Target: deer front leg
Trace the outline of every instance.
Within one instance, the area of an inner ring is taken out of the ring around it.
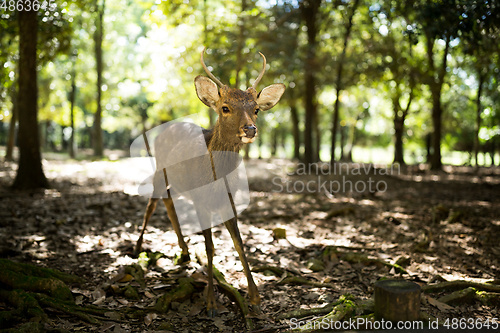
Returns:
[[[205,239],[205,243],[207,258],[208,283],[207,296],[207,317],[213,318],[217,316],[217,308],[213,284],[213,265],[214,247],[210,228],[202,231]]]
[[[167,214],[170,220],[178,239],[178,243],[181,248],[182,252],[181,258],[178,263],[182,263],[189,262],[190,258],[187,244],[185,243],[177,216],[173,202],[172,198],[162,198],[167,210]]]
[[[138,240],[137,241],[136,246],[134,250],[134,254],[137,255],[141,252],[142,245],[143,241],[143,236],[147,225],[150,219],[156,208],[157,203],[159,199],[157,198],[150,198],[147,206],[145,214],[143,220],[142,229]]]
[[[257,313],[261,313],[261,309],[260,305],[261,301],[258,289],[253,279],[246,256],[244,251],[242,239],[238,228],[237,221],[237,216],[224,223],[232,238],[235,248],[238,253],[241,262],[243,267],[245,276],[247,277],[250,302],[253,311]]]

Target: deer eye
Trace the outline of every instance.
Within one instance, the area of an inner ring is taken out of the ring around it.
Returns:
[[[257,115],[260,110],[261,109],[256,109],[255,111],[255,115]]]
[[[223,105],[222,110],[224,113],[229,113],[230,111],[228,107],[224,106]]]

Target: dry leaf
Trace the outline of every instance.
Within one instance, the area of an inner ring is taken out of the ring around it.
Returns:
[[[208,279],[207,275],[206,275],[202,273],[196,272],[191,275],[191,276],[196,282],[200,282],[203,283],[208,284]]]
[[[119,298],[116,300],[123,305],[128,305],[129,303],[129,301],[125,299]]]
[[[453,307],[444,303],[440,302],[437,300],[431,297],[427,296],[427,299],[430,304],[436,307],[441,311],[443,312],[447,312],[454,309]]]
[[[76,297],[75,298],[75,304],[77,305],[81,305],[83,302],[83,297],[84,296],[80,295]]]
[[[120,314],[116,312],[112,311],[108,311],[110,312],[105,312],[104,315],[109,318],[113,320],[120,320]]]
[[[149,326],[153,321],[153,320],[157,318],[157,314],[155,313],[151,313],[147,314],[144,318],[144,322],[146,326]]]
[[[100,289],[96,289],[93,293],[92,291],[92,297],[94,300],[95,301],[91,304],[98,305],[99,305],[103,303],[106,298],[106,293],[104,290]]]
[[[124,282],[128,282],[132,280],[133,280],[133,276],[129,274],[127,274],[119,280],[117,281],[122,283]]]

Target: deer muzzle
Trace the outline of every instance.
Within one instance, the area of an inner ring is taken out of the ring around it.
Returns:
[[[254,125],[245,125],[243,128],[244,133],[246,138],[251,139],[255,137],[257,133],[257,127]]]

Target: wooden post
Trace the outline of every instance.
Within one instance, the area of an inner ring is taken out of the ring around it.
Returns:
[[[420,299],[421,289],[419,285],[413,282],[402,280],[383,280],[375,283],[375,289],[374,293],[375,299],[375,317],[377,321],[383,319],[391,321],[415,321],[420,319]]]

